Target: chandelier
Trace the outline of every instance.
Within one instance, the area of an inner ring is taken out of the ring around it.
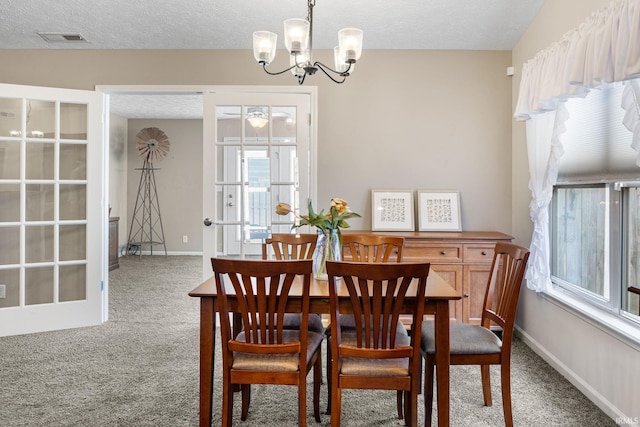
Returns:
[[[335,65],[333,69],[318,61],[313,62],[312,55],[313,9],[316,0],[308,0],[308,12],[307,19],[292,18],[284,21],[284,37],[285,45],[290,54],[290,68],[277,72],[272,72],[266,68],[274,59],[276,54],[277,34],[267,31],[257,31],[253,33],[253,50],[256,61],[261,64],[265,72],[270,75],[278,75],[290,71],[297,77],[299,85],[303,83],[307,75],[313,75],[319,70],[336,83],[343,83],[353,71],[354,65],[361,55],[363,31],[355,28],[344,28],[338,32],[338,41],[339,45],[334,48],[334,57]]]

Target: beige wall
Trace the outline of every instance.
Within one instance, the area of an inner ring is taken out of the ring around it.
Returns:
[[[305,84],[318,85],[318,205],[326,205],[331,197],[344,197],[364,219],[351,222],[354,229],[369,229],[371,225],[370,190],[390,188],[429,189],[454,189],[461,192],[462,225],[465,230],[495,230],[511,233],[511,77],[506,76],[506,68],[512,64],[510,51],[367,51],[357,65],[354,74],[345,84],[336,85],[321,75],[311,76]],[[263,73],[248,51],[142,51],[40,50],[26,51],[0,50],[0,81],[7,83],[90,89],[101,85],[295,85],[292,75],[272,77]],[[317,52],[316,58],[330,63],[327,51]],[[192,192],[192,207],[196,208],[199,194]],[[177,228],[177,224],[166,224],[165,229]],[[279,61],[285,61],[281,51]]]
[[[640,350],[601,325],[550,299],[524,288],[521,295],[517,322],[525,341],[613,418],[621,416],[640,417],[640,406],[637,399],[640,394]],[[559,40],[569,30],[576,27],[592,13],[609,5],[610,0],[576,0],[554,1],[548,0],[537,17],[513,51],[513,60],[516,71],[513,90],[513,110],[518,96],[518,86],[523,63],[530,59],[540,50]],[[525,123],[513,122],[513,155],[512,159],[513,199],[512,213],[514,234],[517,242],[527,246],[530,242],[533,225],[528,217],[528,206],[530,199],[528,165],[526,155]]]
[[[511,233],[510,201],[510,112],[511,78],[506,75],[506,68],[512,63],[509,52],[388,51],[367,53],[367,62],[358,63],[353,77],[344,85],[332,85],[319,87],[319,199],[324,202],[335,196],[346,198],[365,218],[362,224],[354,223],[358,228],[370,229],[370,189],[398,188],[455,189],[461,191],[462,225],[465,230],[496,230]]]
[[[127,218],[127,177],[128,179],[127,166],[128,119],[114,115],[110,115],[109,122],[109,195],[108,202],[111,209],[110,217],[120,217],[119,226],[118,240],[121,246],[126,241],[127,237],[126,216]]]

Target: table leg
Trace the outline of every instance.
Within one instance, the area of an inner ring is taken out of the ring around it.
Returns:
[[[215,337],[216,321],[213,298],[201,297],[200,334],[200,400],[199,425],[202,427],[210,427],[212,419],[213,370],[214,366]]]
[[[436,368],[437,390],[438,427],[449,426],[450,379],[450,330],[449,307],[449,300],[436,301],[435,328],[435,350]]]

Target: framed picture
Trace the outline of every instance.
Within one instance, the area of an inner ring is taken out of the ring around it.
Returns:
[[[418,225],[419,231],[461,231],[461,220],[459,192],[453,191],[423,190],[418,190],[418,195],[417,199],[419,223]]]
[[[372,231],[415,231],[414,216],[414,197],[413,190],[372,190]]]

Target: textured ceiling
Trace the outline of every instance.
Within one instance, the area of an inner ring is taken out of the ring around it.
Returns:
[[[304,0],[33,0],[0,0],[0,49],[251,49],[253,30],[269,30],[279,34],[279,45],[282,50],[282,21],[294,17],[306,18],[308,6]],[[319,49],[332,49],[337,43],[337,31],[345,26],[364,29],[364,55],[368,49],[489,50],[512,50],[542,6],[545,0],[377,0],[317,0],[314,12],[313,47]],[[114,95],[112,111],[122,108],[124,117],[149,117],[154,109],[160,111],[162,99],[169,99],[178,111],[188,111],[187,116],[200,114],[189,103],[190,96],[155,97],[150,101],[139,96],[126,95],[128,99],[120,103]],[[47,42],[38,33],[82,34],[86,42]],[[128,112],[135,104],[148,111],[135,113]]]
[[[252,44],[252,32],[260,29],[272,31],[282,35],[282,21],[293,17],[306,18],[306,2],[302,0],[21,0],[2,0],[0,19],[0,49],[48,49],[52,48],[117,49],[250,49]],[[511,50],[540,9],[545,0],[398,0],[394,1],[350,0],[318,0],[314,9],[314,48],[331,49],[337,44],[337,31],[344,27],[356,27],[364,30],[364,49],[442,49]],[[37,32],[81,33],[88,43],[47,43]]]

